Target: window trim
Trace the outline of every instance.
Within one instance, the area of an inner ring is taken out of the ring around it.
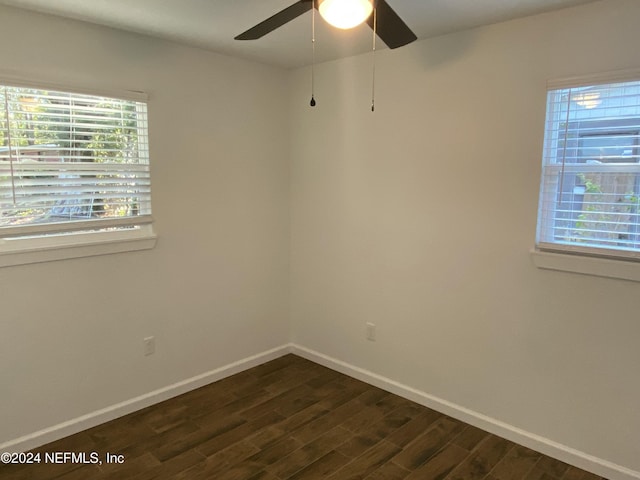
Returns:
[[[581,274],[594,276],[640,282],[640,262],[627,259],[618,259],[590,256],[582,254],[562,252],[545,251],[535,248],[530,251],[531,260],[536,267],[541,269],[559,271]]]
[[[629,81],[638,81],[640,78],[640,68],[636,69],[629,69],[583,75],[579,76],[565,77],[557,79],[551,79],[547,81],[547,91],[550,90],[582,87],[600,84],[628,82]]]
[[[148,102],[149,98],[148,94],[142,91],[99,87],[95,88],[84,87],[76,84],[43,80],[36,81],[14,73],[4,71],[0,71],[0,84],[11,86],[38,89],[54,90],[72,93],[89,95],[107,97],[124,100],[128,100],[142,102]]]
[[[133,228],[87,231],[93,227],[85,222],[86,227],[75,230],[75,226],[58,235],[52,226],[52,235],[36,235],[29,237],[27,230],[23,236],[0,235],[0,268],[21,265],[69,259],[153,249],[157,242],[157,236],[153,228],[153,218],[149,215],[141,215],[138,221],[130,222]],[[150,97],[142,91],[98,87],[94,88],[82,86],[64,81],[60,82],[45,80],[32,80],[19,73],[8,70],[0,70],[0,84],[11,86],[50,90],[97,96],[148,103]]]
[[[148,224],[128,230],[100,231],[89,232],[83,231],[60,235],[54,239],[43,236],[24,238],[0,238],[0,268],[21,265],[110,254],[153,249],[157,241],[157,236],[153,229],[152,225]]]

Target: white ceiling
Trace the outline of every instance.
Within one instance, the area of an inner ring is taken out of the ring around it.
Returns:
[[[220,53],[237,56],[291,69],[311,62],[311,12],[305,14],[259,40],[249,41],[234,41],[234,37],[297,0],[0,0],[1,4],[67,17],[171,40],[208,49]],[[420,39],[547,11],[590,2],[595,0],[386,0]],[[364,24],[350,31],[341,31],[328,27],[318,16],[316,30],[316,61],[320,62],[366,52],[371,49],[372,38],[370,28]],[[380,41],[377,48],[386,48]]]

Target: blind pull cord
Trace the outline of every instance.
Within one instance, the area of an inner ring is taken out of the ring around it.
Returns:
[[[568,139],[567,137],[569,124],[571,99],[572,93],[571,87],[569,90],[567,102],[567,111],[565,121],[564,142],[562,158],[561,174],[560,178],[559,193],[557,205],[559,206],[562,202],[563,189],[564,185],[565,170],[566,160],[566,156]]]
[[[11,182],[12,198],[13,206],[16,207],[16,199],[15,182],[14,167],[13,150],[12,145],[11,126],[9,113],[8,100],[8,93],[6,87],[3,87],[4,93],[4,106],[6,118],[7,126],[7,135],[9,156],[10,172]]]

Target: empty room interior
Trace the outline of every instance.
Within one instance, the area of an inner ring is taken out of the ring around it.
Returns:
[[[167,2],[0,0],[0,328],[0,479],[136,478],[275,480],[314,478],[349,479],[640,480],[640,71],[639,0],[486,2],[385,0],[373,11],[379,20],[344,31],[329,27],[310,1],[296,2],[306,10],[257,40],[233,40],[235,36],[291,5],[296,0]],[[418,39],[389,49],[388,6],[412,29]],[[94,137],[82,128],[88,117],[99,132]],[[119,115],[118,126],[107,126],[109,112]]]

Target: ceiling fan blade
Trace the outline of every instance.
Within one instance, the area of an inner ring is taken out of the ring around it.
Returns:
[[[313,0],[300,0],[272,16],[241,34],[235,37],[235,40],[254,40],[260,38],[301,15],[311,9],[313,5]]]
[[[417,40],[417,37],[405,23],[389,5],[385,0],[376,0],[377,24],[376,29],[378,37],[391,49],[400,47]],[[372,15],[368,18],[367,22],[372,29],[374,28],[374,16]]]

